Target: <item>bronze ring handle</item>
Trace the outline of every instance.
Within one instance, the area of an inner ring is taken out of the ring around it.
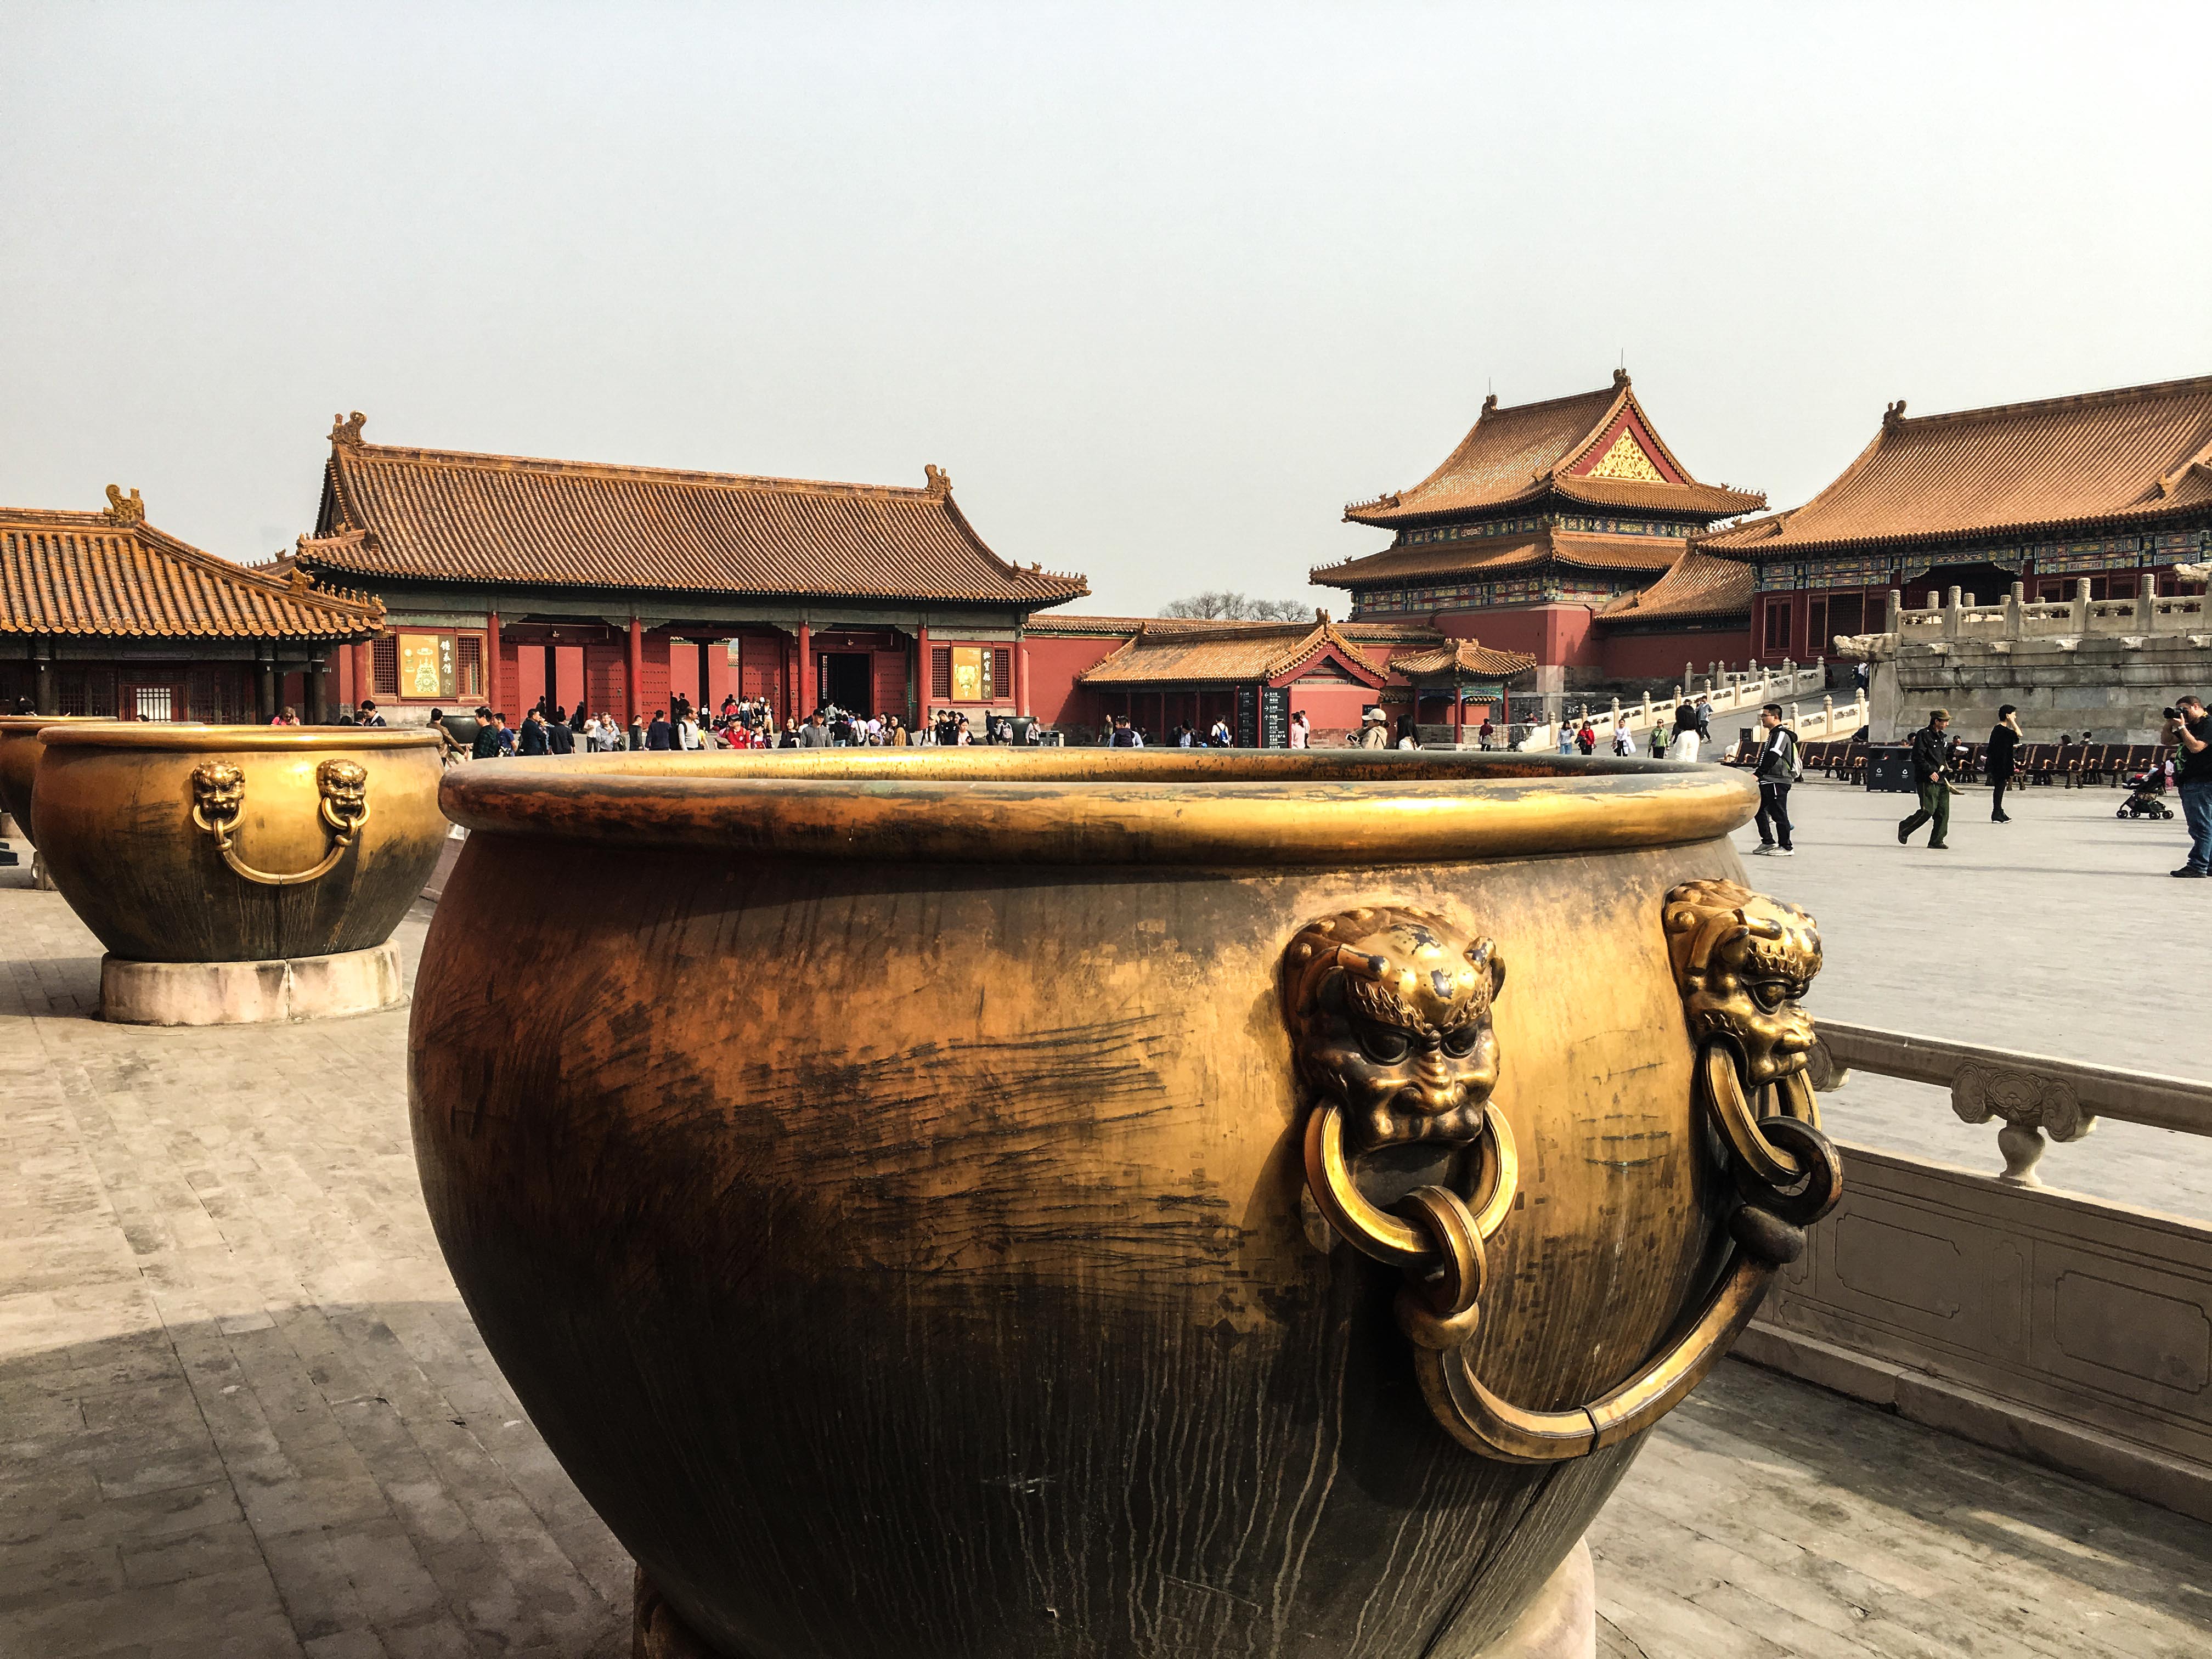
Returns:
[[[1598,1401],[1571,1410],[1540,1411],[1516,1406],[1492,1393],[1474,1374],[1468,1352],[1480,1317],[1478,1297],[1485,1267],[1481,1246],[1510,1210],[1517,1178],[1517,1155],[1502,1113],[1485,1114],[1494,1142],[1479,1199],[1473,1205],[1443,1188],[1421,1188],[1406,1201],[1426,1227],[1382,1211],[1359,1194],[1344,1151],[1340,1108],[1319,1103],[1310,1114],[1306,1139],[1307,1176],[1316,1203],[1334,1230],[1364,1253],[1403,1269],[1410,1280],[1443,1280],[1425,1299],[1415,1281],[1399,1292],[1398,1320],[1414,1345],[1416,1370],[1425,1397],[1443,1428],[1468,1448],[1508,1462],[1543,1463],[1573,1459],[1629,1439],[1656,1423],[1708,1375],[1757,1311],[1773,1273],[1802,1248],[1799,1229],[1831,1208],[1840,1192],[1840,1159],[1816,1126],[1817,1110],[1800,1074],[1775,1086],[1782,1112],[1756,1118],[1729,1046],[1714,1040],[1702,1044],[1694,1075],[1731,1148],[1730,1165],[1747,1202],[1730,1224],[1736,1248],[1698,1316],[1664,1351]]]
[[[1338,1103],[1318,1103],[1309,1114],[1304,1149],[1308,1185],[1317,1207],[1337,1234],[1370,1258],[1413,1272],[1424,1272],[1437,1265],[1440,1254],[1435,1237],[1421,1228],[1372,1204],[1359,1192],[1345,1149],[1342,1111]],[[1472,1200],[1455,1200],[1471,1211],[1474,1230],[1482,1239],[1493,1235],[1511,1207],[1518,1185],[1517,1148],[1504,1117],[1493,1107],[1486,1109],[1481,1141],[1486,1146],[1482,1175]]]
[[[1730,1223],[1735,1243],[1727,1267],[1695,1321],[1670,1345],[1621,1384],[1589,1406],[1562,1411],[1535,1411],[1513,1405],[1489,1391],[1474,1375],[1466,1346],[1443,1350],[1418,1346],[1414,1361],[1425,1397],[1445,1430],[1469,1448],[1509,1462],[1540,1463],[1573,1459],[1626,1440],[1651,1426],[1684,1399],[1723,1358],[1757,1310],[1773,1273],[1802,1248],[1799,1227],[1827,1212],[1840,1194],[1841,1166],[1833,1146],[1813,1124],[1792,1115],[1753,1120],[1732,1055],[1716,1041],[1702,1046],[1698,1072],[1709,1103],[1725,1124],[1738,1116],[1764,1147],[1778,1135],[1793,1175],[1786,1192],[1767,1187],[1747,1159],[1733,1164],[1747,1206]],[[1810,1093],[1792,1093],[1789,1104],[1812,1110]]]
[[[197,767],[191,776],[195,799],[190,813],[195,824],[210,835],[222,860],[235,874],[260,885],[285,886],[313,882],[333,868],[370,817],[366,770],[358,762],[330,758],[317,765],[318,813],[331,840],[324,856],[310,868],[292,873],[264,872],[240,860],[232,842],[244,806],[246,788],[242,769],[229,763],[214,760]]]

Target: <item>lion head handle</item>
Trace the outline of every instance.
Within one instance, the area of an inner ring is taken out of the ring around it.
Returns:
[[[1468,1141],[1481,1133],[1486,1104],[1498,1074],[1498,1050],[1492,1024],[1492,1002],[1504,978],[1504,965],[1491,939],[1473,938],[1440,916],[1400,908],[1358,908],[1309,924],[1293,939],[1283,962],[1282,995],[1298,1078],[1313,1097],[1337,1101],[1359,1150],[1413,1140]]]
[[[1821,966],[1821,945],[1816,924],[1806,912],[1723,879],[1686,883],[1669,892],[1663,914],[1670,957],[1693,1039],[1724,1041],[1741,1057],[1745,1085],[1759,1088],[1804,1070],[1815,1041],[1814,1027],[1800,1002]]]

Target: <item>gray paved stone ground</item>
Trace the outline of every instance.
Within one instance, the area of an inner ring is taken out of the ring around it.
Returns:
[[[56,895],[29,892],[23,872],[0,871],[0,1659],[454,1659],[485,1654],[611,1659],[625,1652],[629,1563],[553,1462],[481,1346],[440,1258],[422,1207],[404,1122],[402,1012],[295,1027],[164,1033],[106,1026],[87,1018],[96,995],[96,947]],[[2176,1659],[2212,1651],[2212,1529],[2049,1474],[1796,1382],[1729,1363],[1661,1429],[1596,1528],[1604,1652],[1652,1659],[1980,1656],[1984,1659]],[[401,930],[410,967],[424,925],[419,914]]]
[[[2113,1066],[2211,1080],[2212,883],[2170,879],[2185,851],[2180,822],[2118,821],[2113,815],[2124,791],[2041,787],[2008,793],[2011,824],[1991,824],[1986,789],[1954,799],[1949,852],[1897,845],[1894,828],[1912,801],[1819,781],[1792,791],[1798,853],[1792,860],[1747,858],[1750,875],[1767,890],[1805,906],[1821,923],[1826,963],[1808,1006],[1819,1016]],[[2051,1147],[2039,1169],[2047,1185],[2199,1219],[2212,1219],[2212,1140],[2106,1121],[2082,1142]],[[1994,1124],[1972,1127],[1954,1118],[1943,1090],[1862,1075],[1822,1102],[1830,1126],[1840,1137],[1995,1174],[2002,1168]],[[1758,841],[1748,826],[1735,840],[1747,853]]]

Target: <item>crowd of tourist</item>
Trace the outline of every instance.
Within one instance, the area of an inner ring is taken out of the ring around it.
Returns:
[[[978,726],[963,710],[932,709],[920,726],[910,727],[896,714],[869,715],[827,702],[805,717],[779,719],[769,700],[726,696],[719,708],[703,712],[679,692],[665,706],[624,720],[608,712],[590,712],[581,702],[572,710],[541,698],[516,724],[504,712],[480,704],[465,721],[433,708],[428,726],[440,737],[449,762],[629,751],[690,751],[723,749],[793,749],[1017,744],[1036,741],[1036,724],[995,714]],[[341,714],[339,725],[384,725],[373,701],[365,700],[356,711]],[[289,708],[275,724],[298,723]]]

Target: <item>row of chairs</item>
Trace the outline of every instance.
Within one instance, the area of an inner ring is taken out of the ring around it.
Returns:
[[[1808,742],[1800,746],[1800,767],[1807,775],[1819,775],[1856,781],[1863,781],[1866,746],[1850,738]],[[1728,765],[1750,765],[1759,751],[1757,736],[1747,731],[1720,759]]]
[[[2047,785],[2061,781],[2067,787],[2081,787],[2100,782],[2118,786],[2128,776],[2162,769],[2171,753],[2171,745],[2112,744],[2025,744],[2017,750],[2015,781]],[[1954,757],[1960,776],[1968,781],[1981,781],[1984,775],[1987,744],[1954,744]]]

